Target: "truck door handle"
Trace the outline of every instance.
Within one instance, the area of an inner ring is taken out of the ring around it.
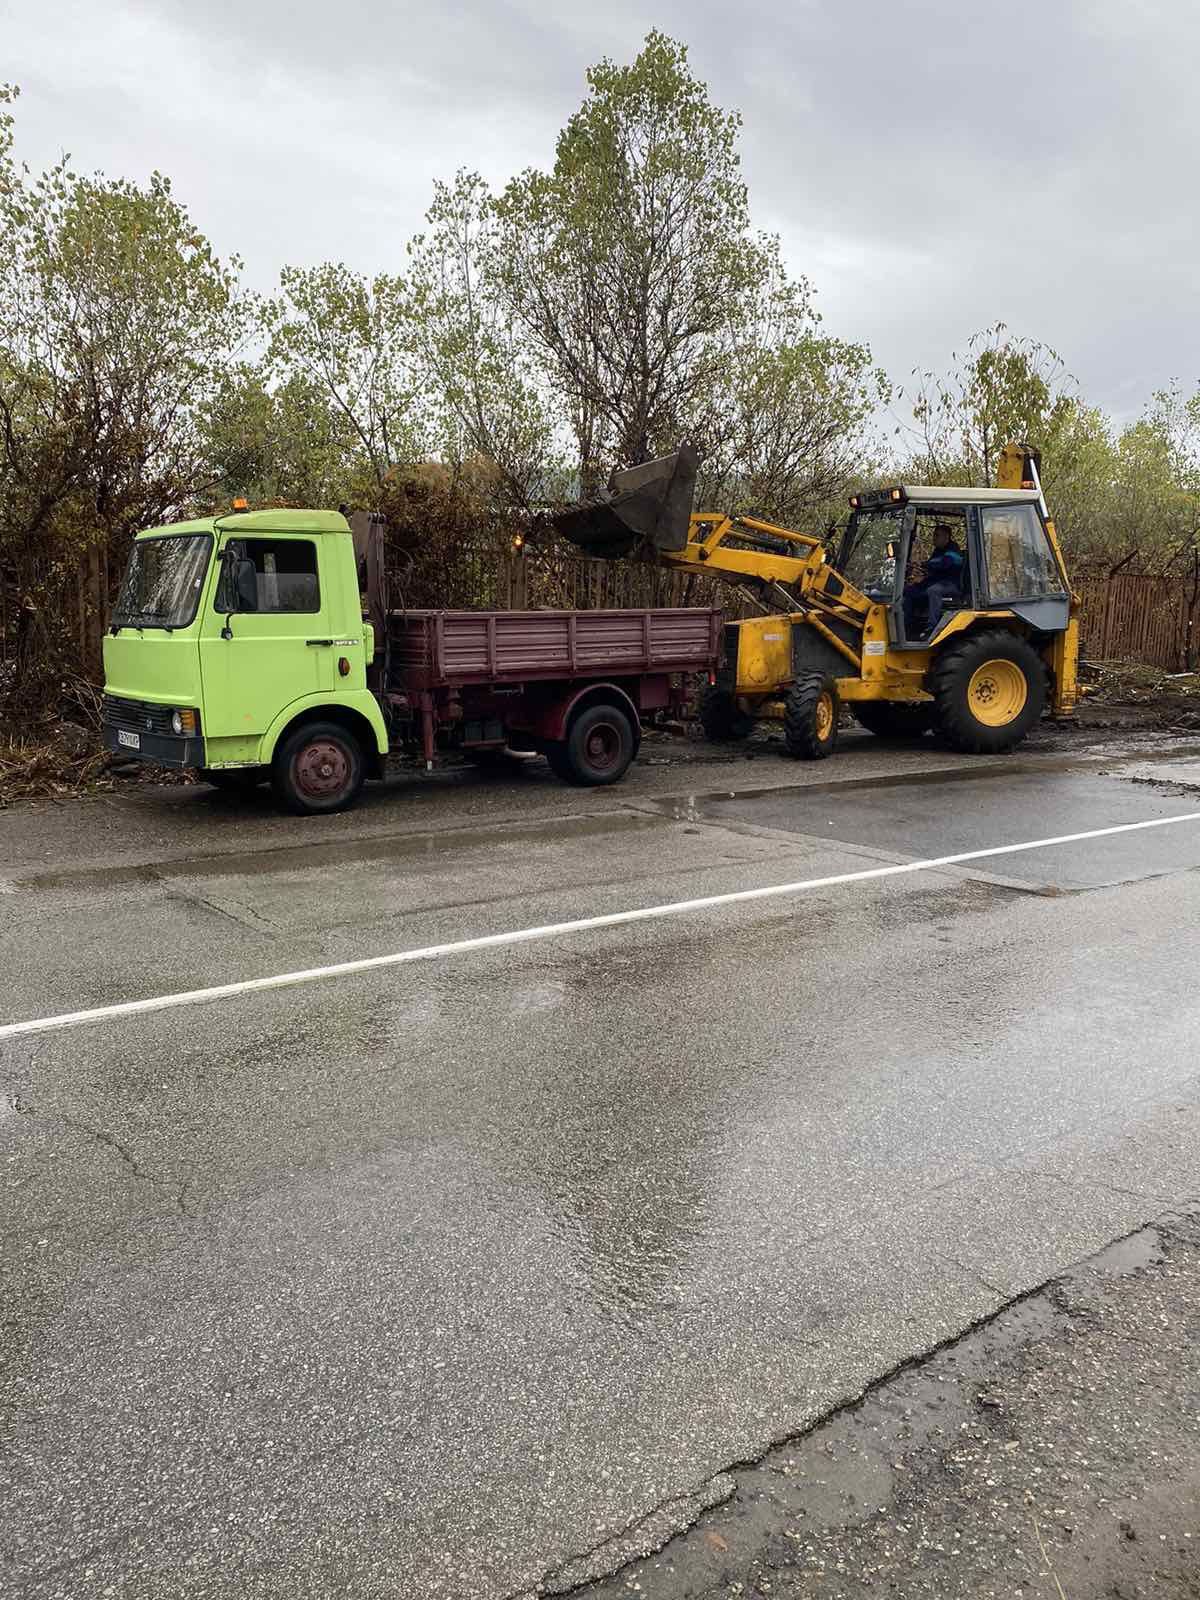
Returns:
[[[310,646],[331,647],[333,643],[332,639],[328,638],[322,638],[320,639],[310,639],[306,640],[306,645]]]

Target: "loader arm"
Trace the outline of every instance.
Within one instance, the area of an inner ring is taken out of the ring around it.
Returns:
[[[835,570],[826,559],[824,542],[814,535],[804,534],[755,518],[740,518],[714,512],[699,512],[691,515],[686,542],[681,550],[656,550],[656,559],[663,566],[720,577],[736,584],[754,584],[763,589],[773,589],[780,607],[789,613],[823,612],[845,623],[862,624],[873,603]],[[792,555],[769,547],[780,543],[804,552]]]
[[[602,557],[640,556],[664,567],[722,578],[736,585],[755,587],[763,599],[770,595],[772,609],[813,625],[846,660],[857,668],[861,659],[861,633],[873,602],[840,575],[826,558],[824,540],[756,518],[692,511],[698,457],[692,446],[684,445],[672,455],[613,473],[609,486],[598,499],[564,508],[551,519],[558,531],[590,555]]]

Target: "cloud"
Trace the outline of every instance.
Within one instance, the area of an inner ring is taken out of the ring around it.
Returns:
[[[708,0],[661,0],[653,22],[686,42],[715,99],[744,113],[743,154],[757,223],[780,233],[791,267],[811,277],[830,331],[867,340],[894,376],[945,362],[972,332],[997,319],[1057,347],[1091,398],[1127,417],[1169,379],[1200,380],[1193,280],[1200,235],[1192,193],[1200,148],[1200,120],[1191,79],[1200,51],[1200,10],[1171,0],[1011,0],[1003,9],[968,0],[749,0],[735,8]],[[585,67],[603,54],[631,58],[648,26],[644,9],[625,0],[550,8],[527,0],[420,7],[365,0],[151,0],[47,6],[22,0],[6,22],[7,73],[23,83],[19,140],[35,165],[69,146],[80,165],[139,176],[165,170],[219,249],[243,254],[251,281],[269,287],[280,264],[339,258],[370,271],[403,266],[405,240],[420,227],[434,181],[468,165],[498,184],[525,165],[550,163],[557,131],[583,95]]]

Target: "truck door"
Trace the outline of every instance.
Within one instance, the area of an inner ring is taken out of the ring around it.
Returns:
[[[319,538],[282,534],[227,534],[217,557],[231,550],[232,558],[224,561],[204,623],[201,639],[201,665],[204,689],[204,735],[207,740],[239,740],[239,744],[209,750],[210,760],[254,760],[258,740],[289,705],[307,695],[333,691],[336,658],[328,618],[332,610],[331,573]],[[235,584],[235,560],[241,562],[242,581]],[[237,608],[225,615],[231,601]]]

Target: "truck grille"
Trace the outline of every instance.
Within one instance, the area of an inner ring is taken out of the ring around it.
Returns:
[[[173,737],[172,718],[173,707],[114,696],[106,694],[103,699],[103,721],[106,726],[140,732],[146,732]]]

